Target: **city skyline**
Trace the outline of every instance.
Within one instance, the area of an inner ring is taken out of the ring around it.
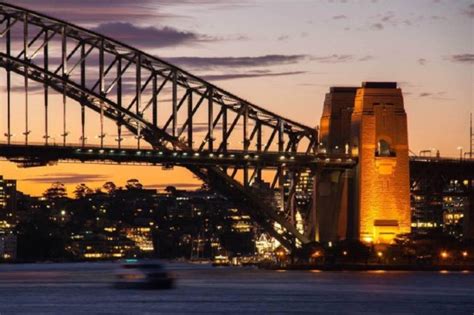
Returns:
[[[324,98],[330,86],[357,86],[363,81],[398,81],[404,94],[408,121],[409,145],[413,152],[429,148],[438,148],[443,156],[458,156],[457,146],[468,150],[469,112],[473,111],[472,69],[474,56],[472,39],[473,7],[470,1],[421,1],[414,4],[404,1],[389,2],[385,1],[276,1],[220,1],[140,1],[130,4],[126,1],[81,1],[25,1],[13,3],[67,20],[112,37],[169,61],[241,97],[272,111],[309,126],[318,125]],[[0,161],[0,170],[5,177],[19,179],[18,189],[38,196],[55,180],[67,183],[70,194],[75,185],[84,181],[95,187],[110,179],[122,186],[131,176],[140,179],[146,187],[174,186],[196,188],[201,185],[187,170],[177,168],[165,172],[158,168],[152,173],[144,167],[127,167],[125,172],[117,169],[125,166],[103,166],[68,164],[32,169],[19,169],[13,164]],[[41,130],[33,130],[32,139],[41,139]],[[21,132],[17,132],[14,141],[22,141]],[[59,143],[59,132],[55,137]]]

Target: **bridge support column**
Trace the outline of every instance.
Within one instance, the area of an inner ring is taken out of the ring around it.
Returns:
[[[329,170],[320,172],[316,180],[315,191],[315,197],[317,213],[316,218],[316,239],[320,242],[325,242],[341,240],[346,238],[348,222],[347,209],[348,209],[349,181],[348,173],[343,170]]]

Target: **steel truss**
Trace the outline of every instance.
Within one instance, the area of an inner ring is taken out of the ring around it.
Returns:
[[[133,134],[136,139],[136,150],[149,149],[169,155],[168,163],[185,166],[217,191],[239,202],[241,208],[252,216],[256,222],[287,248],[294,248],[297,243],[309,243],[313,237],[296,229],[294,217],[296,211],[294,199],[299,174],[310,168],[313,175],[319,163],[307,163],[307,156],[317,156],[317,134],[316,130],[261,108],[167,62],[112,39],[60,20],[8,4],[0,4],[0,36],[5,43],[0,51],[0,66],[6,69],[6,144],[13,146],[12,135],[12,74],[23,76],[24,98],[24,146],[31,146],[30,83],[42,86],[44,112],[43,145],[55,152],[51,142],[50,91],[62,94],[62,120],[53,122],[62,126],[61,138],[63,147],[87,148],[88,111],[92,110],[100,122],[100,149],[106,149],[107,121],[113,121],[116,126],[116,149],[122,149],[124,131]],[[193,156],[201,154],[210,157],[232,156],[234,151],[240,157],[236,163],[195,163],[178,162],[172,154]],[[71,144],[70,121],[80,120],[79,143]],[[268,169],[269,162],[275,170],[273,178],[267,187],[263,185],[262,172]],[[285,182],[291,183],[279,206],[275,201],[274,191],[282,188]],[[67,117],[69,107],[80,106],[80,117]],[[343,168],[350,167],[354,162],[340,159],[331,165]],[[305,219],[308,215],[310,204],[304,209],[298,209]],[[305,163],[291,160],[301,155],[305,156]],[[247,162],[248,157],[261,159],[262,163]],[[274,163],[276,155],[282,160]],[[282,227],[275,230],[275,222]]]

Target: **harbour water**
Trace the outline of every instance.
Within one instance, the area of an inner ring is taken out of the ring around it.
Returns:
[[[353,314],[474,314],[474,272],[397,272],[393,271],[347,272],[278,271],[263,270],[247,267],[213,267],[209,265],[198,265],[179,263],[169,263],[168,267],[177,279],[176,289],[159,291],[145,290],[117,290],[112,287],[117,263],[72,263],[68,264],[38,264],[0,265],[0,314],[185,314],[222,314],[248,313],[267,314],[273,313]]]

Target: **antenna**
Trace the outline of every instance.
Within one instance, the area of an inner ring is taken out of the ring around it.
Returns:
[[[471,112],[470,115],[470,147],[469,156],[471,160],[473,157],[473,149],[474,141],[473,124],[473,116]]]

